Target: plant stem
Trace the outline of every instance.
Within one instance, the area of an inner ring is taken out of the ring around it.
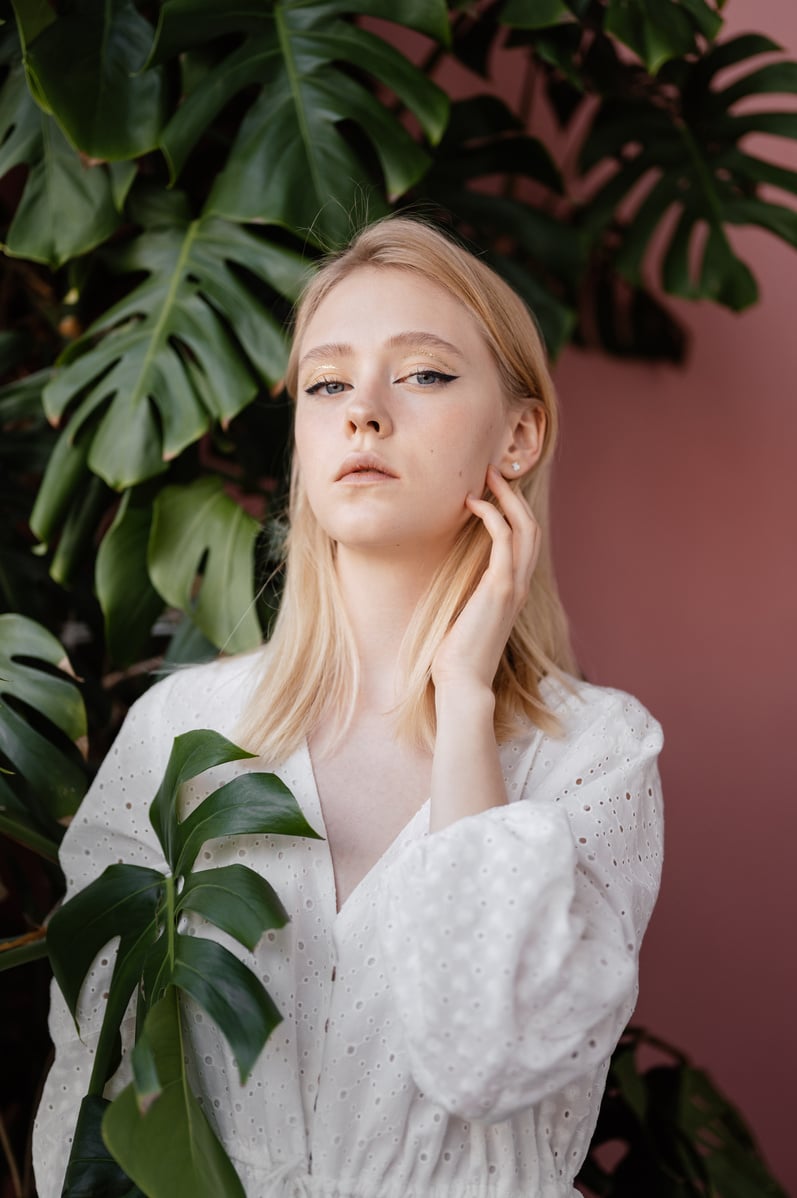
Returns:
[[[170,971],[173,971],[175,963],[175,940],[176,928],[175,905],[175,878],[170,875],[165,878],[166,900],[166,933],[168,940],[168,952]]]
[[[19,1172],[1,1113],[0,1114],[0,1145],[7,1160],[11,1182],[15,1198],[22,1198],[23,1194],[22,1188],[22,1184]]]

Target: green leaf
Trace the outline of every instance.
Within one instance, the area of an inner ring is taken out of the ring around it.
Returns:
[[[682,212],[669,243],[662,266],[662,278],[666,291],[670,294],[692,299],[700,294],[698,285],[692,276],[689,257],[691,239],[697,223],[697,219],[692,211],[687,209]]]
[[[382,84],[390,88],[415,115],[429,140],[434,143],[439,141],[444,131],[448,114],[448,100],[444,92],[422,74],[401,54],[382,38],[344,22],[333,22],[328,29],[321,28],[304,35],[296,51],[312,62],[345,61],[361,70],[378,77]],[[270,79],[278,68],[281,53],[274,30],[247,41],[220,62],[185,99],[164,131],[161,146],[169,162],[173,180],[177,177],[189,153],[210,122],[228,101],[244,88]]]
[[[151,57],[151,61],[164,61],[183,52],[189,47],[230,34],[260,33],[269,28],[272,18],[268,6],[263,5],[262,0],[240,0],[234,5],[219,5],[217,0],[163,0],[155,42]],[[403,0],[400,6],[393,0],[324,0],[312,5],[305,4],[303,0],[289,0],[281,6],[287,10],[306,9],[306,18],[311,24],[324,19],[357,14],[384,19],[415,30],[446,44],[450,41],[449,17],[445,0]],[[303,14],[299,10],[295,18],[302,23]]]
[[[394,0],[324,0],[324,10],[330,14],[346,15],[355,13],[370,17],[377,17],[413,29],[448,45],[450,38],[448,7],[444,0],[402,0],[402,4],[396,4]],[[294,6],[299,7],[302,0]]]
[[[279,1023],[282,1017],[256,975],[226,948],[216,942],[199,937],[177,935],[175,939],[175,961],[172,978],[174,984],[194,999],[215,1022],[229,1043],[238,1066],[241,1082],[246,1080],[270,1034]]]
[[[758,288],[754,277],[748,267],[734,252],[722,230],[711,228],[704,251],[700,281],[700,294],[716,299],[734,311],[740,311],[756,302],[758,295]]]
[[[0,751],[14,768],[14,783],[26,802],[33,827],[43,832],[48,841],[56,838],[60,841],[64,828],[77,809],[86,789],[87,779],[77,755],[67,755],[66,751],[35,728],[5,701],[0,700]]]
[[[702,86],[706,87],[711,79],[720,71],[757,55],[781,51],[783,48],[769,38],[759,34],[742,34],[713,46],[699,62],[695,64],[694,73]]]
[[[110,1106],[103,1121],[103,1136],[112,1154],[125,1171],[150,1198],[246,1198],[240,1180],[189,1087],[185,1071],[183,1040],[176,989],[171,987],[148,1014],[143,1034],[153,1058],[157,1061],[161,1092],[144,1113],[139,1111],[133,1085],[128,1086]]]
[[[531,178],[559,194],[564,190],[561,175],[546,147],[538,139],[525,136],[517,118],[505,104],[496,97],[478,96],[454,104],[446,133],[433,165],[424,182],[424,192],[433,196],[438,185],[449,186],[477,179],[489,174],[502,174]]]
[[[71,584],[76,569],[92,544],[96,535],[97,526],[107,505],[109,492],[104,482],[96,477],[84,477],[64,523],[51,563],[50,572],[53,579],[65,587]]]
[[[38,95],[42,97],[72,143],[92,158],[122,160],[138,156],[156,147],[163,119],[165,103],[163,72],[158,68],[140,71],[150,49],[154,32],[152,26],[139,14],[132,0],[77,0],[27,44],[26,65]]]
[[[254,949],[265,930],[283,927],[288,920],[288,915],[271,885],[253,870],[240,864],[198,871],[187,876],[176,906],[177,911],[189,910],[201,915],[250,950]]]
[[[61,433],[51,454],[30,515],[30,527],[44,544],[48,543],[67,514],[85,477],[86,467],[91,439],[85,435],[86,430],[78,437],[70,427]]]
[[[25,4],[17,0],[13,0],[14,14],[16,18],[20,39],[24,48],[32,41],[45,29],[56,20],[56,15],[47,0],[26,0]]]
[[[603,28],[634,51],[644,63],[650,74],[655,75],[666,61],[689,53],[695,46],[695,30],[693,22],[685,9],[670,0],[664,4],[658,0],[609,0]]]
[[[88,1095],[82,1099],[61,1198],[127,1198],[144,1198],[142,1191],[127,1177],[110,1154],[102,1139],[101,1128],[103,1118],[110,1105],[109,1101],[99,1096]]]
[[[555,296],[543,283],[513,256],[499,255],[487,255],[487,261],[518,293],[529,307],[542,335],[548,354],[554,359],[569,340],[576,323],[576,314],[574,310]]]
[[[156,911],[164,890],[164,875],[153,869],[129,864],[115,864],[106,868],[101,875],[57,910],[48,924],[48,944],[54,975],[71,1011],[75,1015],[84,977],[97,954],[116,936],[137,939],[155,924]]]
[[[159,935],[158,918],[122,935],[116,950],[116,955],[99,1037],[96,1046],[88,1093],[102,1096],[106,1085],[116,1070],[121,1057],[121,1043],[120,1028],[132,995],[152,958],[158,959],[168,938]]]
[[[254,604],[254,551],[258,530],[257,522],[243,511],[226,493],[220,478],[208,475],[184,487],[166,487],[156,498],[149,546],[148,567],[152,582],[167,602],[185,612],[214,644],[228,652],[239,652],[256,647],[262,638]],[[200,570],[202,579],[197,598],[196,585]]]
[[[77,753],[29,721],[25,709],[42,716],[64,735],[66,741],[75,741],[86,734],[86,717],[82,697],[73,679],[63,669],[68,663],[64,649],[49,632],[25,616],[9,613],[0,615],[0,751],[16,773],[0,790],[0,812],[7,822],[5,831],[49,856],[51,842],[61,837],[63,824],[74,813],[86,789],[86,775]],[[10,794],[15,795],[16,807],[10,811]],[[22,711],[8,702],[22,705]]]
[[[726,221],[733,224],[756,225],[774,233],[789,244],[797,248],[797,212],[784,206],[751,198],[728,201],[723,205],[723,214]]]
[[[287,287],[292,295],[298,286],[300,258],[269,245],[252,233],[212,220],[168,224],[158,208],[155,226],[112,256],[114,265],[125,272],[146,272],[147,278],[103,315],[62,355],[62,368],[45,390],[43,400],[50,420],[58,421],[75,401],[79,401],[70,426],[73,441],[87,420],[97,421],[87,463],[111,486],[121,490],[165,470],[169,461],[204,434],[215,419],[225,426],[258,392],[257,374],[266,367],[268,355],[274,355],[267,376],[271,382],[279,378],[285,359],[284,343],[276,319],[230,267],[235,262],[277,289]]]
[[[447,118],[447,97],[391,47],[373,35],[343,22],[328,20],[336,5],[309,7],[294,2],[273,5],[273,24],[250,42],[251,55],[258,60],[263,89],[244,119],[226,165],[213,184],[207,210],[234,220],[254,220],[279,224],[323,243],[340,243],[350,237],[354,216],[367,205],[369,219],[386,211],[382,195],[372,188],[366,168],[338,127],[343,122],[353,121],[367,137],[381,165],[388,196],[399,197],[418,181],[429,165],[429,156],[408,134],[402,124],[370,91],[335,65],[338,61],[366,71],[381,84],[390,88],[417,117],[431,140],[439,140]],[[233,60],[236,85],[254,74],[241,50]],[[171,149],[183,158],[187,142],[188,114],[179,117],[180,146]],[[226,87],[219,70],[211,80],[213,106],[219,102]],[[207,104],[199,86],[186,103]],[[201,123],[192,121],[193,138]]]
[[[56,638],[39,625],[21,615],[8,613],[0,615],[0,693],[10,693],[44,715],[72,741],[86,735],[86,717],[82,699],[72,676],[65,673],[55,673],[53,669],[45,671],[35,664],[36,660],[62,671],[68,663],[65,651]]]
[[[573,22],[575,18],[573,12],[563,0],[508,0],[501,10],[500,19],[502,24],[521,29],[543,29],[566,22]]]
[[[164,776],[150,807],[150,820],[172,871],[177,874],[185,871],[175,869],[184,837],[182,830],[188,821],[178,826],[177,813],[177,802],[179,790],[183,783],[213,767],[234,761],[248,759],[253,755],[212,730],[196,729],[175,737]]]
[[[179,824],[177,834],[177,856],[176,875],[184,874],[192,867],[203,843],[218,837],[245,834],[277,834],[321,839],[317,833],[310,827],[292,794],[275,775],[267,773],[247,773],[234,778],[211,794]]]
[[[85,165],[69,144],[53,118],[38,108],[27,87],[22,64],[13,64],[0,92],[0,178],[15,166],[26,164],[29,168],[26,183],[6,236],[5,250],[9,255],[44,263],[55,268],[105,241],[121,222],[114,204],[110,177],[105,167]]]
[[[726,109],[742,98],[767,94],[797,93],[797,62],[786,61],[770,64],[748,74],[714,95],[717,103]]]
[[[59,837],[41,831],[42,818],[37,818],[17,796],[5,780],[0,777],[0,833],[17,843],[23,845],[47,860],[56,862],[58,858]]]
[[[718,168],[727,170],[742,179],[748,179],[756,183],[766,183],[797,194],[797,170],[792,170],[737,150],[728,150],[717,163]]]
[[[138,659],[151,631],[154,622],[163,609],[163,601],[150,582],[147,570],[147,550],[153,514],[149,506],[139,506],[128,490],[123,497],[113,522],[103,538],[96,557],[95,582],[97,594],[103,612],[108,648],[113,660],[125,667]]]
[[[679,197],[677,182],[667,175],[662,175],[649,190],[640,204],[626,231],[616,261],[617,270],[631,283],[637,284],[641,282],[643,260],[655,230],[667,212]]]
[[[606,249],[625,278],[639,285],[648,249],[673,207],[678,217],[661,261],[661,281],[670,293],[692,298],[710,298],[737,311],[754,302],[758,290],[749,268],[735,254],[724,231],[730,224],[759,224],[793,246],[797,232],[797,219],[791,209],[760,199],[754,192],[765,183],[797,191],[797,173],[742,153],[738,142],[749,133],[762,132],[797,138],[797,114],[787,112],[728,115],[726,106],[742,96],[797,85],[796,64],[780,63],[740,76],[731,88],[719,93],[710,87],[717,70],[775,48],[768,40],[751,35],[714,48],[693,63],[682,63],[677,83],[682,95],[682,114],[673,114],[672,105],[641,98],[631,102],[615,97],[603,102],[581,149],[580,166],[584,172],[613,156],[619,163],[616,173],[596,188],[581,218],[586,231],[606,240]],[[696,227],[708,227],[708,239],[698,271],[691,269],[689,248]],[[661,92],[673,85],[674,74]]]

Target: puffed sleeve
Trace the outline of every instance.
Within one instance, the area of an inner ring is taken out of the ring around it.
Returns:
[[[541,737],[513,802],[457,822],[407,846],[383,877],[380,899],[380,934],[395,1006],[402,1025],[414,1080],[426,1096],[460,1118],[499,1121],[555,1092],[608,1059],[636,1003],[638,949],[659,888],[662,836],[660,792],[656,760],[662,741],[659,726],[634,699],[619,692],[589,688],[590,699],[569,705],[562,739]]]
[[[67,881],[67,899],[90,883],[109,865],[122,861],[166,871],[166,865],[148,818],[148,810],[168,758],[172,742],[166,714],[172,679],[165,679],[134,705],[62,842],[60,859]],[[83,985],[78,1012],[80,1035],[55,981],[51,989],[50,1032],[55,1048],[55,1058],[44,1088],[34,1127],[33,1152],[39,1198],[59,1198],[80,1103],[87,1090],[116,948],[112,943],[96,959]],[[129,1079],[123,1067],[105,1092],[112,1098]]]

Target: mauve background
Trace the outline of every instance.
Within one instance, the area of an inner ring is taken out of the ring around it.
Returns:
[[[665,883],[643,952],[641,999],[634,1020],[681,1048],[712,1075],[750,1122],[771,1167],[789,1192],[797,1193],[797,1137],[794,1120],[797,1069],[794,859],[797,848],[796,766],[797,500],[797,253],[767,234],[744,230],[732,239],[760,282],[761,302],[740,316],[706,304],[672,303],[690,333],[691,348],[685,367],[641,365],[570,348],[554,369],[564,417],[555,488],[554,548],[560,583],[583,669],[591,680],[638,694],[665,727],[666,746],[662,761],[667,823]],[[767,33],[797,59],[797,0],[728,0],[724,37],[747,31]],[[521,93],[520,54],[507,52],[492,73],[511,105]],[[797,168],[797,144],[769,138],[754,148],[777,162]],[[463,96],[483,90],[479,80],[452,66],[443,79],[451,94]],[[424,42],[379,21],[378,28],[419,60]],[[767,97],[759,108],[797,108],[797,98]]]

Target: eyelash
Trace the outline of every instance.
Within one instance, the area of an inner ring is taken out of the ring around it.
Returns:
[[[395,382],[403,382],[408,379],[426,376],[433,378],[433,383],[418,383],[417,385],[424,388],[439,384],[444,386],[458,378],[458,376],[449,374],[433,369],[419,369],[399,378]],[[342,380],[331,378],[323,378],[305,389],[306,394],[311,395],[319,394],[323,388],[330,386],[347,386]],[[330,396],[341,394],[341,392],[326,392]]]
[[[307,395],[315,395],[319,393],[323,387],[333,385],[344,386],[343,381],[331,378],[324,378],[304,389]],[[336,392],[333,394],[340,394],[340,392]]]
[[[458,376],[447,374],[441,371],[433,369],[423,369],[414,371],[397,381],[403,381],[408,378],[417,378],[420,376],[431,376],[436,384],[440,384],[445,385],[455,380]],[[417,384],[422,387],[429,384]]]

